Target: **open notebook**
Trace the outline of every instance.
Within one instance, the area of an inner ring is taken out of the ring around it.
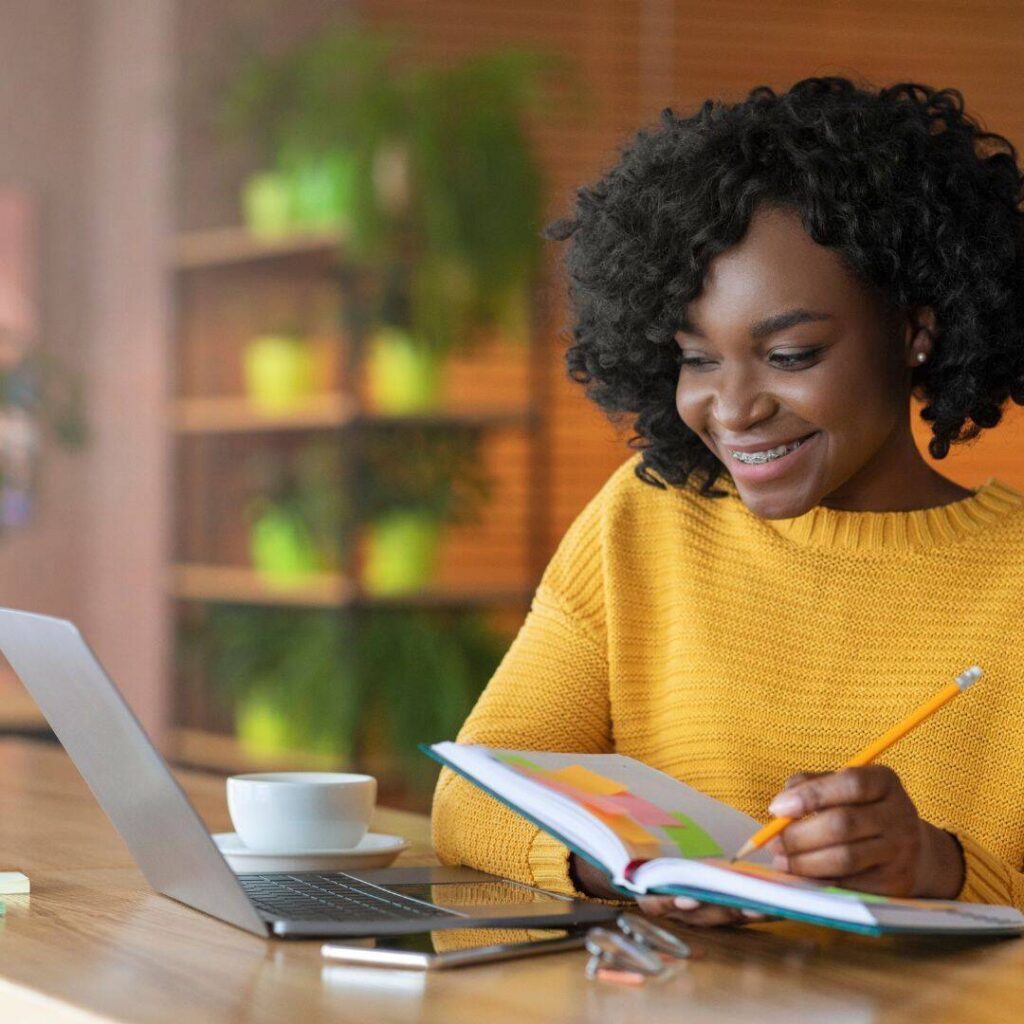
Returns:
[[[950,901],[892,898],[847,890],[776,871],[767,865],[771,858],[761,850],[750,859],[731,864],[728,859],[760,826],[756,820],[628,756],[514,751],[445,742],[421,749],[471,781],[562,842],[605,873],[623,894],[670,893],[870,934],[897,932],[936,933],[1015,933],[1024,931],[1024,916],[1012,907]]]

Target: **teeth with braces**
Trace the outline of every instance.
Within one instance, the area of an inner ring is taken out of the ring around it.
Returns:
[[[762,464],[780,458],[793,451],[801,445],[805,439],[801,439],[789,445],[781,445],[772,449],[756,453],[731,452],[733,458],[746,464]]]

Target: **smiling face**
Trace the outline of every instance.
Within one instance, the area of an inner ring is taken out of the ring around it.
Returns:
[[[756,213],[743,240],[711,262],[700,296],[688,304],[683,328],[675,335],[683,356],[675,398],[679,415],[727,468],[745,505],[764,519],[798,516],[819,504],[841,509],[882,511],[942,504],[969,494],[930,468],[918,452],[910,431],[910,373],[919,352],[930,354],[934,321],[930,309],[916,317],[896,313],[849,271],[834,252],[812,241],[794,212],[767,208]],[[765,456],[764,450],[799,440],[800,445],[780,458]]]

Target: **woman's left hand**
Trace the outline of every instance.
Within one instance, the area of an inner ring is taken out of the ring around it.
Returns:
[[[952,835],[922,820],[895,771],[880,765],[871,765],[822,774],[806,773],[791,777],[783,790],[768,807],[772,814],[798,818],[766,846],[775,856],[775,867],[790,873],[828,881],[844,887],[884,895],[955,899],[963,885],[964,863],[959,843]]]

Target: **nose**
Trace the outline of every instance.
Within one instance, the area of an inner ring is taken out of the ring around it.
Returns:
[[[765,386],[756,370],[740,367],[722,371],[717,377],[710,400],[710,420],[718,425],[722,432],[735,436],[741,436],[754,425],[773,416],[777,409],[777,403]]]

